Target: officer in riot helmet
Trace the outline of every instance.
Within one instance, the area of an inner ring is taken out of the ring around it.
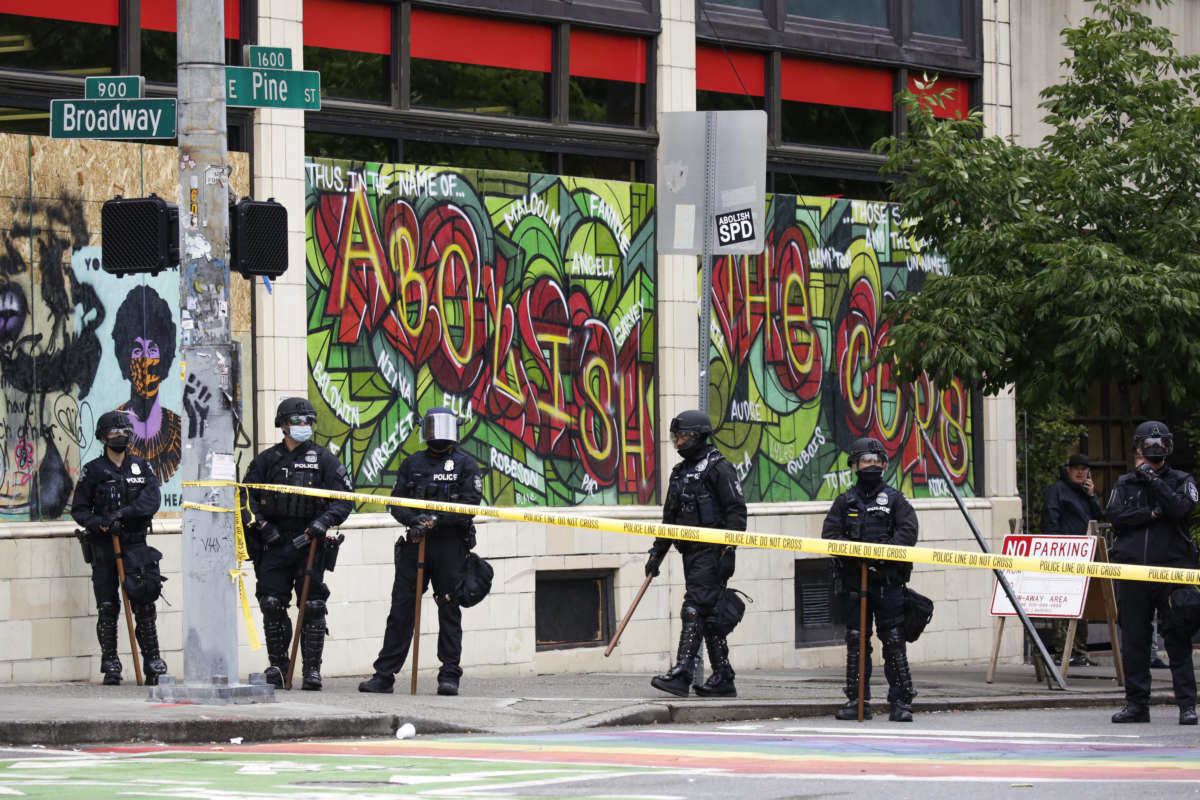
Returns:
[[[645,568],[647,575],[658,575],[663,559],[672,545],[681,553],[684,567],[685,593],[681,609],[681,629],[675,664],[667,672],[651,679],[651,686],[677,696],[686,697],[693,683],[693,666],[702,638],[706,646],[712,671],[708,680],[694,688],[699,696],[736,697],[735,673],[729,661],[729,649],[726,636],[717,625],[717,603],[735,569],[735,546],[659,538],[654,540]],[[663,523],[733,530],[746,530],[747,511],[740,482],[734,468],[708,439],[713,430],[706,412],[699,410],[686,410],[675,417],[670,424],[672,443],[683,460],[673,468],[663,509]]]
[[[419,508],[390,506],[392,516],[408,530],[395,542],[395,574],[383,643],[373,666],[374,675],[358,685],[361,692],[392,693],[395,675],[405,664],[413,634],[419,545],[422,536],[426,543],[422,591],[431,581],[439,620],[437,654],[440,664],[436,687],[439,695],[458,695],[461,677],[462,613],[455,590],[463,580],[467,554],[475,546],[475,533],[471,514],[435,513]],[[421,438],[426,448],[406,458],[400,466],[391,496],[472,505],[482,502],[482,477],[475,458],[458,447],[458,421],[454,411],[444,407],[430,408],[421,421]]]
[[[868,561],[867,586],[861,586],[862,561],[855,558],[836,558],[838,595],[843,604],[847,649],[845,694],[848,700],[834,715],[839,720],[857,720],[857,709],[860,637],[866,636],[866,653],[864,699],[870,701],[872,621],[882,644],[884,665],[889,687],[890,721],[912,722],[911,703],[916,694],[913,688],[904,635],[905,601],[904,589],[912,570],[912,563],[893,561]],[[888,456],[881,442],[870,437],[854,440],[847,460],[856,477],[856,484],[835,499],[823,523],[822,538],[908,546],[916,545],[918,537],[918,519],[912,506],[904,495],[884,482],[884,472],[888,465]],[[860,630],[860,602],[863,591],[866,595],[868,612],[865,632]],[[869,704],[864,707],[864,718],[872,718]]]
[[[261,609],[269,663],[264,675],[269,683],[281,689],[289,666],[289,651],[293,630],[288,611],[293,591],[299,604],[302,593],[310,543],[316,539],[317,544],[301,628],[302,690],[321,690],[322,684],[320,670],[327,625],[327,602],[330,593],[323,576],[336,558],[338,539],[326,537],[328,531],[344,522],[353,508],[349,500],[257,489],[249,489],[249,509],[255,520],[247,524],[247,543],[255,569],[257,582],[256,595]],[[272,484],[318,490],[354,491],[346,468],[330,451],[312,441],[313,427],[318,419],[314,408],[305,397],[288,397],[279,403],[274,423],[283,433],[282,441],[254,457],[243,479],[248,484]]]
[[[1188,522],[1199,498],[1194,476],[1168,466],[1165,459],[1173,452],[1174,438],[1167,425],[1158,421],[1146,421],[1137,426],[1134,433],[1135,469],[1118,477],[1106,509],[1115,537],[1109,556],[1113,562],[1154,566],[1197,568],[1197,547],[1188,530]],[[1153,618],[1157,610],[1171,674],[1180,725],[1197,725],[1196,690],[1191,639],[1194,630],[1175,616],[1169,602],[1174,585],[1147,581],[1123,580],[1115,582],[1122,659],[1125,667],[1125,706],[1111,717],[1114,723],[1148,722],[1151,680],[1150,651]]]
[[[161,592],[161,579],[158,567],[159,551],[145,544],[152,517],[160,507],[160,488],[152,467],[146,460],[127,452],[133,429],[129,416],[124,411],[109,411],[99,418],[95,432],[98,441],[104,444],[104,453],[87,463],[74,490],[71,515],[83,530],[78,532],[85,558],[92,565],[92,584],[98,608],[97,635],[101,650],[101,667],[104,685],[120,685],[123,667],[118,656],[119,581],[113,537],[119,540],[126,577],[126,589],[136,621],[136,638],[142,654],[147,685],[154,685],[169,669],[160,654],[156,625],[155,601]]]

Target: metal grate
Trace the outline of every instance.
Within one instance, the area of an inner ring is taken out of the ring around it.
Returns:
[[[246,277],[262,275],[275,279],[286,272],[288,265],[287,228],[287,208],[272,199],[258,201],[242,198],[231,211],[231,268]]]
[[[102,268],[112,274],[142,273],[147,272],[153,273],[178,266],[178,208],[153,194],[146,198],[115,198],[104,203],[101,210]]]
[[[842,642],[844,638],[844,627],[841,608],[834,593],[834,564],[831,558],[808,558],[795,560],[795,635],[796,647],[823,645]]]

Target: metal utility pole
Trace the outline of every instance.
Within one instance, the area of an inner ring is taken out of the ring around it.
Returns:
[[[232,482],[235,478],[234,401],[239,352],[231,333],[230,270],[228,264],[228,188],[224,45],[224,8],[221,0],[177,0],[177,76],[179,124],[180,317],[184,412],[181,471],[183,481]],[[232,485],[185,486],[182,531],[184,688],[170,683],[151,696],[221,703],[274,698],[270,685],[238,686],[237,620],[238,598],[230,573],[237,568],[233,513],[189,507],[191,503],[214,509],[235,509],[235,494]]]

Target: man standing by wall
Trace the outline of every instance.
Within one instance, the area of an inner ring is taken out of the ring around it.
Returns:
[[[1104,520],[1104,515],[1097,500],[1091,475],[1089,458],[1082,454],[1072,454],[1060,471],[1060,478],[1045,491],[1041,530],[1042,534],[1050,536],[1081,536],[1087,534],[1089,522]],[[1087,634],[1086,621],[1077,627],[1073,646],[1069,647],[1065,639],[1068,620],[1053,620],[1051,645],[1060,655],[1060,661],[1071,653],[1079,653],[1070,657],[1070,666],[1095,666],[1087,655]]]
[[[419,542],[423,536],[426,542],[423,585],[431,580],[439,618],[438,657],[441,663],[437,691],[439,695],[457,695],[462,671],[460,664],[462,644],[461,611],[455,591],[463,579],[467,555],[476,542],[471,516],[466,514],[432,514],[421,509],[395,506],[389,507],[394,518],[409,529],[395,544],[395,575],[383,644],[374,665],[374,676],[359,684],[359,692],[391,693],[395,674],[404,665],[412,639],[415,622]],[[457,448],[457,417],[449,408],[439,407],[428,411],[422,421],[422,437],[427,449],[408,457],[401,464],[392,496],[476,505],[482,501],[482,481],[478,465],[471,455]]]
[[[1135,469],[1119,477],[1108,502],[1108,513],[1115,532],[1111,560],[1121,563],[1193,568],[1197,566],[1197,546],[1188,531],[1187,522],[1200,498],[1193,475],[1168,467],[1165,460],[1173,450],[1173,436],[1164,422],[1148,421],[1139,425],[1134,433]],[[1190,630],[1174,626],[1168,602],[1173,584],[1124,580],[1115,582],[1121,650],[1125,671],[1125,706],[1111,717],[1114,723],[1148,722],[1151,680],[1150,655],[1153,616],[1157,610],[1161,623],[1181,725],[1197,725],[1196,690]]]
[[[114,536],[119,540],[126,569],[135,557],[157,552],[145,544],[151,518],[160,506],[160,489],[151,465],[142,458],[126,452],[134,430],[126,411],[110,411],[100,416],[95,435],[105,446],[104,453],[85,465],[72,499],[72,517],[86,532],[82,544],[92,566],[92,583],[98,607],[97,636],[101,649],[101,668],[104,685],[120,685],[122,668],[117,652],[120,600]],[[142,653],[147,685],[157,685],[159,676],[167,673],[167,667],[160,655],[156,626],[156,608],[154,602],[161,588],[159,583],[149,587],[146,596],[131,599],[137,624],[136,637]]]
[[[248,526],[248,547],[254,562],[257,581],[256,595],[260,605],[270,665],[265,672],[268,683],[282,689],[288,668],[292,626],[287,610],[293,590],[299,604],[304,582],[310,541],[317,541],[301,633],[303,668],[302,690],[322,689],[320,670],[326,627],[327,602],[330,592],[323,580],[327,556],[326,531],[344,522],[353,508],[349,501],[251,488],[248,501],[256,521]],[[332,453],[311,441],[316,412],[306,398],[290,397],[279,403],[275,423],[283,432],[283,440],[254,457],[244,477],[245,482],[353,492],[353,486],[343,465]]]

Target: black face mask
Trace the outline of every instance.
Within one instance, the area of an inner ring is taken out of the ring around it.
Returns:
[[[707,451],[707,436],[702,434],[692,434],[687,441],[681,446],[677,447],[677,451],[679,455],[686,459],[691,459],[696,458]]]
[[[106,445],[109,448],[118,453],[123,452],[127,449],[130,440],[128,436],[119,436],[111,439],[107,440]]]
[[[878,466],[861,468],[856,474],[858,485],[866,491],[872,491],[878,487],[882,482],[883,468]]]

